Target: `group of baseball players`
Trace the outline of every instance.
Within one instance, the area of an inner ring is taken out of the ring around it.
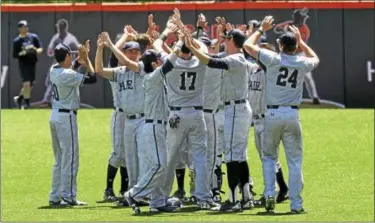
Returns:
[[[59,43],[53,51],[57,62],[51,69],[51,80],[53,89],[52,112],[50,122],[55,159],[49,205],[65,206],[86,205],[87,203],[77,200],[77,178],[79,158],[77,122],[76,118],[79,107],[79,86],[95,83],[97,76],[108,79],[112,87],[114,106],[111,119],[111,132],[112,150],[107,169],[107,184],[104,193],[104,202],[115,202],[119,205],[130,206],[137,215],[141,212],[141,206],[149,205],[149,212],[174,212],[182,208],[184,202],[193,202],[201,209],[206,210],[235,212],[253,208],[256,204],[264,206],[267,211],[273,211],[276,204],[290,198],[291,213],[304,213],[301,193],[303,185],[302,170],[302,136],[299,118],[299,108],[302,98],[304,77],[318,65],[319,59],[312,49],[303,41],[297,27],[292,26],[277,39],[279,51],[267,41],[266,32],[274,27],[272,16],[266,16],[262,22],[252,20],[247,26],[236,28],[220,17],[215,18],[218,24],[217,39],[211,40],[203,29],[207,24],[204,14],[199,14],[196,32],[191,33],[182,22],[179,10],[175,8],[163,32],[159,33],[154,28],[153,15],[149,15],[147,33],[139,34],[130,26],[125,26],[123,35],[114,44],[106,31],[98,36],[94,67],[89,60],[90,45],[89,41],[78,47],[78,57],[73,62],[70,47]],[[264,190],[260,199],[256,200],[247,160],[247,153],[249,130],[254,125],[255,141],[263,167]],[[283,142],[289,170],[289,183],[285,183],[278,158],[280,141]],[[221,169],[222,162],[226,164],[226,173],[228,184],[228,200],[221,203],[223,176]],[[186,198],[184,183],[185,168],[190,169],[190,197]],[[119,167],[121,178],[121,187],[119,196],[114,194],[113,183]],[[108,67],[103,65],[103,52],[106,47],[111,51]],[[178,190],[171,194],[175,175],[177,180]],[[176,38],[172,46],[166,45],[166,38]],[[276,197],[276,181],[280,188]],[[80,70],[83,66],[86,71]]]

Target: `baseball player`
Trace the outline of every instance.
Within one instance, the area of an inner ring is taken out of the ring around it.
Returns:
[[[187,47],[183,43],[182,35],[180,34],[178,43],[175,46],[179,58],[175,61],[168,61],[171,65],[172,69],[166,77],[168,95],[168,102],[170,107],[169,120],[169,124],[167,128],[168,160],[168,167],[166,175],[165,190],[165,195],[169,196],[173,185],[174,173],[176,162],[180,159],[182,143],[187,139],[187,147],[191,152],[196,174],[194,195],[197,199],[197,205],[202,209],[209,209],[218,205],[213,202],[207,180],[207,132],[203,114],[203,89],[206,66],[193,56]],[[180,19],[180,12],[175,8],[173,17],[177,25],[182,32],[187,33],[183,24]]]
[[[289,192],[291,212],[296,214],[304,212],[301,194],[303,185],[302,168],[302,134],[299,119],[299,112],[298,107],[302,101],[303,83],[306,73],[311,72],[319,63],[319,58],[315,53],[302,39],[299,30],[294,26],[288,27],[292,32],[287,32],[279,37],[278,42],[281,53],[277,53],[264,49],[260,49],[256,44],[261,34],[272,28],[274,20],[272,16],[266,16],[263,21],[261,26],[247,41],[244,47],[250,55],[257,59],[266,67],[267,75],[266,84],[267,82],[266,93],[267,110],[265,116],[264,131],[263,170],[265,186],[265,191],[264,195],[266,199],[265,205],[266,211],[273,211],[275,207],[275,194],[276,170],[275,166],[278,159],[280,141],[283,142],[288,164],[289,174]],[[297,48],[302,50],[306,56],[297,55]]]
[[[142,134],[143,138],[139,147],[140,163],[145,166],[146,172],[141,175],[137,184],[125,193],[124,197],[133,208],[136,214],[140,214],[140,209],[138,204],[139,200],[151,194],[150,208],[150,212],[173,212],[177,210],[177,207],[168,205],[164,195],[162,186],[167,166],[166,128],[168,113],[168,107],[165,82],[164,78],[167,73],[171,71],[171,63],[167,62],[162,66],[161,54],[154,50],[146,50],[142,58],[142,61],[144,65],[145,77],[143,82],[145,94],[145,123]],[[169,61],[175,61],[178,57],[172,53],[167,59]]]
[[[102,33],[101,35],[102,41],[98,41],[98,47],[95,60],[95,66],[99,75],[110,80],[117,83],[117,89],[121,94],[122,103],[121,104],[125,116],[124,143],[125,141],[125,161],[127,168],[129,180],[129,188],[133,187],[137,182],[139,171],[138,152],[138,147],[137,142],[141,142],[141,133],[144,123],[143,103],[144,101],[144,92],[142,84],[143,79],[142,70],[142,63],[139,63],[140,55],[140,48],[138,43],[134,42],[126,42],[122,49],[125,53],[121,52],[111,41],[107,33]],[[126,65],[115,68],[103,68],[103,47],[106,46],[115,54],[120,63]]]
[[[77,122],[77,112],[80,104],[79,87],[86,83],[91,84],[96,82],[96,76],[93,74],[94,70],[89,59],[88,54],[89,49],[82,46],[79,47],[79,55],[78,62],[84,66],[88,72],[87,74],[82,74],[71,69],[72,63],[71,51],[69,47],[63,44],[58,44],[54,51],[55,58],[58,64],[51,69],[51,81],[53,86],[52,109],[50,120],[50,125],[55,162],[53,168],[52,185],[52,189],[50,193],[49,202],[51,206],[58,205],[87,205],[87,203],[76,200],[77,190],[77,177],[79,162],[79,148]]]
[[[298,9],[294,10],[292,15],[292,19],[291,21],[287,21],[277,25],[274,27],[274,31],[276,34],[280,34],[280,35],[288,30],[288,25],[292,25],[296,26],[299,30],[301,34],[301,37],[305,43],[307,43],[310,37],[310,30],[306,22],[309,17],[307,8],[302,8],[304,9]],[[317,91],[316,87],[315,82],[312,76],[312,73],[307,73],[305,77],[305,85],[308,93],[314,104],[320,104],[320,100]],[[298,50],[299,53],[303,53],[299,48]]]
[[[239,211],[243,209],[248,209],[253,207],[252,196],[249,189],[249,170],[247,162],[247,148],[248,136],[252,115],[251,109],[248,100],[248,83],[247,62],[242,51],[242,46],[245,41],[245,35],[239,29],[233,29],[223,37],[225,38],[225,45],[227,56],[223,58],[213,58],[201,52],[189,43],[187,45],[194,55],[198,57],[201,62],[209,67],[224,70],[221,88],[221,98],[225,105],[225,119],[224,134],[226,147],[225,150],[225,161],[227,165],[228,182],[230,190],[229,193],[229,201],[220,207],[216,207],[211,210],[228,211]],[[242,196],[242,201],[238,200],[235,190],[239,182],[241,184]]]
[[[118,83],[109,80],[113,96],[114,110],[111,116],[111,134],[112,150],[107,168],[106,187],[103,198],[104,202],[111,202],[119,200],[123,200],[123,204],[126,201],[122,199],[124,194],[128,189],[128,176],[125,161],[124,133],[125,115],[121,105],[122,101],[121,96],[122,96],[121,92],[117,89]],[[113,188],[113,183],[118,170],[120,167],[121,181],[121,188],[118,196],[116,198]],[[119,66],[116,56],[112,53],[110,57],[109,67],[114,68]],[[116,38],[116,42],[115,46],[118,48],[122,47],[127,37],[121,38],[121,36]]]
[[[264,119],[267,107],[266,102],[266,81],[265,72],[261,65],[256,65],[249,66],[249,97],[249,102],[251,106],[253,112],[253,116],[254,134],[256,147],[258,151],[261,161],[263,156],[264,136]],[[278,185],[280,189],[275,202],[280,203],[287,199],[288,188],[285,182],[280,162],[277,160],[276,167],[276,178]],[[259,48],[264,48],[276,52],[275,46],[267,43],[261,43]],[[262,206],[264,205],[265,199],[263,195],[259,200],[255,201],[257,205]]]

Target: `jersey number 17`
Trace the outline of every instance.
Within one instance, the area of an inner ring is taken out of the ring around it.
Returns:
[[[288,68],[282,67],[279,69],[280,73],[277,78],[276,84],[279,86],[281,86],[286,87],[287,83],[291,83],[291,88],[296,88],[297,86],[297,84],[298,70],[295,70],[295,69],[290,73]]]
[[[195,72],[184,72],[180,74],[180,90],[187,90],[186,84],[186,80],[189,79],[191,79],[191,82],[189,88],[188,86],[188,90],[193,91],[195,90],[195,86],[196,74]]]

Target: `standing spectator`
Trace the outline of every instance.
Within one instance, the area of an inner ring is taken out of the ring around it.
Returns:
[[[23,84],[22,88],[19,95],[14,97],[14,100],[18,108],[22,108],[23,100],[25,103],[25,108],[30,108],[30,100],[33,83],[35,79],[37,58],[37,55],[40,55],[43,51],[42,45],[37,34],[29,33],[28,25],[26,20],[21,20],[18,24],[19,35],[13,39],[13,57],[18,59],[20,72]]]

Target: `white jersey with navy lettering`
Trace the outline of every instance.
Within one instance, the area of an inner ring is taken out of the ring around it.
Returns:
[[[221,86],[221,100],[225,102],[235,100],[248,99],[248,76],[247,65],[248,63],[243,54],[244,53],[238,53],[227,56],[223,58],[226,63],[228,67],[228,70],[224,70],[222,83]]]
[[[249,93],[248,97],[249,101],[253,114],[254,115],[263,114],[265,113],[267,108],[266,103],[266,79],[264,70],[259,66],[257,65],[251,65],[256,69],[252,69],[249,74],[249,83],[248,85],[249,89]]]
[[[267,89],[266,98],[267,105],[274,105],[285,106],[298,105],[302,102],[303,82],[306,74],[312,71],[317,65],[313,59],[300,55],[289,55],[282,53],[278,54],[274,52],[265,49],[261,49],[259,53],[259,61],[266,66]]]
[[[204,81],[204,88],[203,86],[204,92],[204,108],[206,109],[210,109],[214,110],[222,103],[220,99],[220,93],[221,85],[222,75],[224,71],[219,69],[216,69],[208,67],[206,70],[206,73]]]
[[[168,100],[169,106],[178,107],[182,107],[203,106],[203,91],[204,79],[206,71],[206,65],[202,63],[194,56],[190,60],[186,60],[179,58],[175,61],[171,61],[173,68],[166,76],[166,80],[168,92]]]
[[[111,81],[116,82],[116,91],[118,92],[118,96],[120,101],[120,106],[124,111],[127,114],[143,113],[144,109],[144,95],[143,80],[144,76],[143,69],[143,64],[139,62],[140,66],[140,72],[134,72],[127,68],[123,66],[118,67],[114,68],[113,77]]]
[[[146,119],[162,120],[166,120],[168,116],[167,92],[163,75],[161,71],[161,66],[154,71],[148,74],[145,74],[143,82],[144,90],[145,94],[144,107],[144,111]]]
[[[52,109],[65,109],[74,110],[79,109],[80,105],[80,95],[79,88],[84,83],[85,75],[77,72],[71,69],[66,69],[58,66],[54,66],[51,70],[50,75],[50,79],[52,83],[53,92],[52,93]]]

